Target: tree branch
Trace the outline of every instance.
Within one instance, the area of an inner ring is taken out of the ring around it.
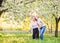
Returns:
[[[3,0],[0,0],[0,8],[2,5]]]
[[[27,4],[35,2],[35,0],[31,0],[33,1],[30,1],[24,4]]]
[[[1,11],[0,12],[0,17],[1,15],[1,14],[7,10],[9,10],[7,9],[9,8],[5,9]]]
[[[56,18],[58,18],[54,15],[56,14],[51,14]]]
[[[60,17],[59,16],[58,23],[60,21]]]

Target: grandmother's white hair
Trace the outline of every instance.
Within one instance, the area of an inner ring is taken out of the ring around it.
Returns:
[[[31,15],[34,17],[38,16],[37,15],[37,13],[35,12]]]

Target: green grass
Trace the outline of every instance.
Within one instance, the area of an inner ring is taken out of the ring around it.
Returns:
[[[17,32],[13,33],[2,33],[1,31],[0,36],[0,43],[60,43],[60,34],[58,38],[54,37],[54,34],[44,34],[44,40],[36,39],[33,40],[31,35],[27,33],[15,33]]]

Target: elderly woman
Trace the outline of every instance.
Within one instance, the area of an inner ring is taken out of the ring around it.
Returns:
[[[39,35],[38,24],[37,20],[35,16],[33,16],[30,24],[30,28],[32,32],[32,38],[35,39],[39,39]]]

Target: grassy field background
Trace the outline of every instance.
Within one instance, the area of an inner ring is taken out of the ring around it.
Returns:
[[[46,34],[45,32],[44,36],[44,40],[36,39],[33,40],[32,37],[31,33],[25,32],[0,32],[0,43],[60,43],[60,33],[58,37],[59,38],[54,37],[54,34]]]

